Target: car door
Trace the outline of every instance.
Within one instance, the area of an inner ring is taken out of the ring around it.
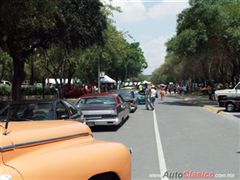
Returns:
[[[76,107],[69,103],[65,101],[62,102],[66,105],[66,106],[70,114],[70,118],[69,116],[70,119],[75,119],[83,121],[84,120],[83,115],[80,110],[79,111]]]
[[[235,90],[234,95],[235,97],[240,96],[240,83],[239,83],[235,86]]]
[[[56,119],[69,119],[70,117],[70,113],[66,106],[62,101],[58,101],[56,104]]]
[[[121,115],[121,119],[124,119],[128,116],[130,109],[129,103],[125,101],[124,100],[120,95],[118,95],[119,107]]]

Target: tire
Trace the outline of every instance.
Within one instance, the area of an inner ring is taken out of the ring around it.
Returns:
[[[234,103],[230,102],[226,104],[226,108],[225,106],[227,112],[231,112],[235,111],[236,107]]]
[[[90,180],[120,180],[120,178],[114,173],[102,173],[104,174],[99,174],[94,176],[89,179]]]

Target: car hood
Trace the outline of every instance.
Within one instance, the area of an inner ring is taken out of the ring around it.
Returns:
[[[17,148],[22,148],[26,146],[30,146],[48,143],[50,142],[54,142],[81,136],[90,136],[92,133],[89,127],[77,121],[69,120],[54,120],[50,121],[33,121],[9,122],[7,131],[4,130],[5,123],[0,123],[1,138],[0,139],[0,151],[5,151]]]
[[[216,89],[215,94],[220,94],[224,93],[233,92],[235,90],[233,89],[224,89],[222,90],[217,90]]]

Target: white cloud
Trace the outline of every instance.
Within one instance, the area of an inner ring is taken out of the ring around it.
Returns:
[[[114,18],[117,22],[121,23],[122,22],[139,22],[144,21],[149,19],[147,18],[155,19],[159,19],[166,18],[166,16],[172,15],[176,15],[182,11],[185,8],[189,7],[188,2],[185,0],[167,0],[163,1],[139,0],[105,0],[106,3],[112,5],[116,7],[120,7],[120,8],[122,12],[121,13],[117,12],[114,12]],[[156,3],[151,7],[147,9],[144,5],[144,2],[152,2]]]
[[[120,7],[121,11],[122,11],[121,13],[117,12],[114,12],[114,19],[118,22],[140,22],[146,20],[147,16],[147,12],[145,7],[142,1],[141,0],[137,1],[131,0],[115,0],[109,1],[109,0],[105,2],[107,2],[116,7]]]
[[[171,35],[167,36],[161,36],[153,39],[142,45],[141,48],[143,49],[145,57],[148,63],[148,68],[144,70],[144,74],[151,74],[156,68],[160,67],[160,65],[164,63],[165,58],[166,54],[166,48],[165,43],[173,36]]]
[[[180,1],[182,2],[174,2],[164,1],[160,3],[155,5],[155,6],[149,8],[148,11],[148,15],[149,17],[154,19],[157,18],[166,18],[168,16],[175,15],[175,16],[180,13],[183,9],[189,7],[188,3],[186,2]]]
[[[141,48],[143,49],[145,57],[148,63],[148,68],[142,73],[146,74],[150,74],[164,62],[166,54],[166,49],[165,44],[172,36],[175,32],[175,29],[168,29],[169,25],[175,24],[177,21],[168,23],[168,19],[174,19],[171,17],[176,17],[182,10],[189,7],[188,0],[140,0],[105,0],[105,2],[110,3],[114,6],[118,6],[122,9],[122,13],[114,12],[114,16],[113,18],[116,22],[118,29],[124,29],[128,31],[128,26],[131,27],[131,34],[135,39],[136,35],[138,37],[137,41],[141,42]],[[158,36],[154,30],[156,26],[161,27],[166,27],[159,31]],[[139,31],[138,27],[143,27],[145,32],[141,34],[138,32],[143,32],[143,31]],[[138,23],[135,28],[129,25],[135,24]],[[154,2],[150,4],[146,5],[147,2]],[[148,24],[145,26],[143,25]]]

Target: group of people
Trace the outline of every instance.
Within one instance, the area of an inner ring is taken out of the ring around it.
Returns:
[[[156,99],[156,98],[160,97],[158,95],[159,93],[162,101],[165,94],[165,87],[161,87],[160,90],[161,91],[158,91],[155,85],[151,84],[146,84],[145,87],[145,105],[147,110],[154,110],[154,107]]]

